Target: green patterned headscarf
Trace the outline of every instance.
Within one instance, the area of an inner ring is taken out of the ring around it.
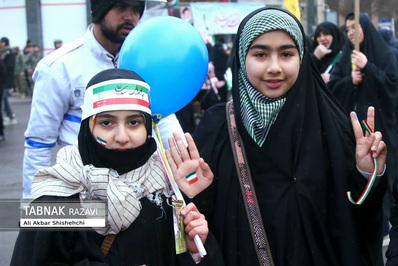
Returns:
[[[238,51],[240,64],[239,75],[239,90],[241,101],[241,111],[244,126],[249,134],[257,144],[261,147],[265,140],[269,130],[275,121],[286,100],[286,95],[276,98],[269,98],[254,88],[251,84],[248,78],[245,66],[245,61],[247,52],[251,44],[256,38],[264,33],[275,30],[282,30],[287,32],[295,42],[298,48],[301,62],[304,52],[304,41],[300,28],[295,20],[287,13],[274,9],[269,9],[258,13],[248,20],[242,31],[239,41],[239,49]]]

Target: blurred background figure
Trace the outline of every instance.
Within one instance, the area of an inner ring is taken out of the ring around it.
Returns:
[[[385,27],[382,28],[378,30],[382,38],[386,41],[389,46],[391,51],[393,52],[397,59],[397,64],[398,62],[398,43],[397,39],[393,37],[391,32],[389,28]]]
[[[315,63],[325,83],[328,83],[330,78],[330,73],[335,63],[338,59],[341,53],[343,47],[347,41],[346,35],[342,32],[338,26],[330,22],[326,21],[318,25],[314,34],[314,37],[312,41],[311,56]]]
[[[13,86],[13,92],[15,93],[19,92],[17,84],[18,84],[17,80],[18,78],[18,74],[20,73],[16,74],[16,67],[14,67],[14,71]],[[17,46],[16,46],[12,48],[12,50],[15,55],[15,59],[17,62],[17,59],[20,54],[20,48]],[[15,63],[16,65],[16,62]]]
[[[228,68],[229,52],[228,47],[222,36],[215,36],[213,46],[211,41],[206,44],[208,52],[209,58],[208,73],[201,89],[191,102],[175,113],[184,131],[192,134],[195,130],[201,119],[205,111],[212,106],[221,102],[226,102],[228,98],[228,86],[225,77]],[[211,37],[209,40],[213,40]]]
[[[218,37],[212,49],[212,50],[211,54],[209,58],[212,63],[213,63],[214,67],[214,71],[215,75],[219,81],[223,81],[225,82],[224,74],[225,74],[228,67],[228,64],[229,56],[226,50],[224,39],[220,37]],[[218,94],[220,97],[220,101],[222,102],[226,102],[227,100],[227,93],[228,91],[227,86],[225,83],[224,85],[218,88]]]
[[[215,73],[215,68],[213,62],[210,61],[208,65],[208,73],[206,77],[205,81],[201,89],[193,101],[193,114],[196,127],[198,125],[203,114],[207,109],[221,101],[221,98],[219,94],[219,89],[225,85],[225,81],[218,79]]]
[[[61,46],[62,48],[63,42],[61,39],[55,39],[53,43],[54,43],[54,49],[49,51],[47,54],[47,55],[60,48]]]
[[[41,50],[40,52],[40,47],[37,45],[33,45],[33,52],[32,56],[34,61],[36,62],[35,66],[36,66],[38,62],[38,60],[39,62],[42,57]]]
[[[200,121],[205,111],[212,106],[220,102],[220,98],[218,88],[225,86],[225,81],[221,81],[216,77],[215,72],[214,64],[210,61],[208,64],[208,72],[205,81],[200,90],[193,100],[188,104],[176,113],[176,114],[181,126],[185,132],[193,133]]]
[[[26,98],[30,93],[31,89],[30,88],[30,84],[28,74],[28,69],[27,62],[30,57],[30,52],[32,52],[33,48],[33,47],[28,45],[26,46],[25,46],[22,53],[17,57],[16,62],[15,68],[14,75],[18,75],[18,79],[17,77],[16,81],[19,92],[19,98],[22,99]]]
[[[0,56],[0,99],[2,98],[3,92],[3,85],[5,82],[7,73],[7,69],[5,64],[2,58]],[[4,133],[4,129],[2,113],[2,101],[0,101],[0,142],[4,141],[5,140]]]
[[[19,47],[18,49],[18,53],[16,57],[16,63],[14,71],[14,78],[15,86],[17,89],[19,94],[19,98],[25,98],[26,96],[27,84],[24,72],[25,67],[24,63],[24,59],[25,55],[24,56],[25,47],[24,50],[19,50]]]
[[[215,68],[213,62],[210,61],[208,65],[208,72],[204,83],[201,89],[196,97],[196,99],[200,102],[202,110],[206,110],[212,106],[220,102],[219,89],[220,88],[225,85],[225,81],[221,80],[219,80],[215,74]]]
[[[54,48],[56,49],[60,48],[63,44],[63,41],[59,39],[55,39],[57,40],[54,40]]]
[[[389,45],[397,49],[398,49],[398,39],[395,37],[393,35],[390,28],[388,27],[384,27],[380,28],[379,32],[382,36],[384,40],[386,40]]]
[[[11,48],[10,47],[10,43],[8,37],[2,37],[0,41],[0,56],[4,63],[6,67],[6,71],[5,78],[2,89],[3,89],[3,93],[0,99],[2,102],[2,112],[4,125],[16,124],[17,120],[15,119],[15,115],[12,110],[11,106],[8,99],[10,92],[14,87],[14,70],[16,61],[16,57]]]
[[[29,91],[28,92],[28,96],[32,97],[33,95],[34,82],[32,78],[33,73],[37,65],[41,59],[42,58],[39,46],[37,45],[32,45],[31,51],[30,51],[24,59],[25,61],[25,72]]]

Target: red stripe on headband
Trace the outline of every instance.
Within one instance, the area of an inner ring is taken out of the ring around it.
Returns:
[[[149,102],[148,102],[144,100],[133,98],[109,98],[111,99],[106,99],[98,101],[93,103],[93,109],[109,105],[122,104],[136,104],[149,108]]]

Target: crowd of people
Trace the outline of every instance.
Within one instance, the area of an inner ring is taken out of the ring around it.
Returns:
[[[260,8],[247,15],[240,24],[231,50],[226,49],[223,38],[217,38],[214,45],[208,45],[209,61],[207,77],[198,95],[181,110],[162,119],[159,124],[160,140],[153,134],[150,104],[150,85],[133,71],[117,68],[120,50],[126,36],[139,22],[145,10],[145,1],[121,0],[90,0],[92,21],[83,37],[40,59],[33,45],[17,56],[6,41],[1,58],[13,52],[15,68],[9,72],[5,60],[0,60],[0,73],[11,73],[14,80],[12,87],[5,80],[8,75],[0,75],[0,92],[17,89],[22,97],[32,97],[30,118],[25,133],[26,140],[23,167],[23,198],[33,203],[73,201],[84,205],[87,199],[96,199],[106,203],[105,227],[70,231],[21,229],[15,244],[11,265],[42,265],[47,264],[94,265],[384,265],[384,256],[388,265],[398,265],[398,169],[397,146],[398,60],[394,39],[390,31],[376,28],[366,14],[360,14],[357,26],[352,12],[347,15],[343,28],[329,22],[320,22],[310,40],[297,18],[286,10],[274,7]],[[168,179],[169,170],[173,174],[187,204],[179,213],[174,210],[175,194]],[[180,253],[176,251],[176,218],[184,225],[185,249]],[[165,147],[170,168],[166,168],[157,146]],[[59,145],[56,165],[51,165],[51,149]],[[390,242],[387,254],[382,253],[383,239],[389,236]],[[195,237],[199,238],[208,252],[203,257]],[[230,87],[226,78],[227,68],[233,75]],[[121,85],[132,93],[118,94]],[[7,110],[2,115],[14,120]],[[2,103],[6,109],[7,98],[3,97]],[[0,136],[4,125],[0,120]]]

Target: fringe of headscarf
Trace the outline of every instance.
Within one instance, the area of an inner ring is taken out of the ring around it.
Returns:
[[[84,206],[86,200],[99,199],[107,204],[106,224],[105,228],[92,228],[101,235],[116,234],[123,230],[127,229],[139,215],[141,208],[140,199],[146,197],[161,207],[162,202],[161,195],[170,196],[171,192],[161,162],[156,154],[152,155],[146,164],[138,168],[120,176],[115,170],[106,168],[97,168],[91,165],[87,165],[83,166],[77,145],[63,147],[58,153],[57,158],[57,163],[53,166],[38,171],[34,177],[32,184],[32,198],[35,199],[43,195],[51,196],[68,197],[79,193],[81,205]]]

